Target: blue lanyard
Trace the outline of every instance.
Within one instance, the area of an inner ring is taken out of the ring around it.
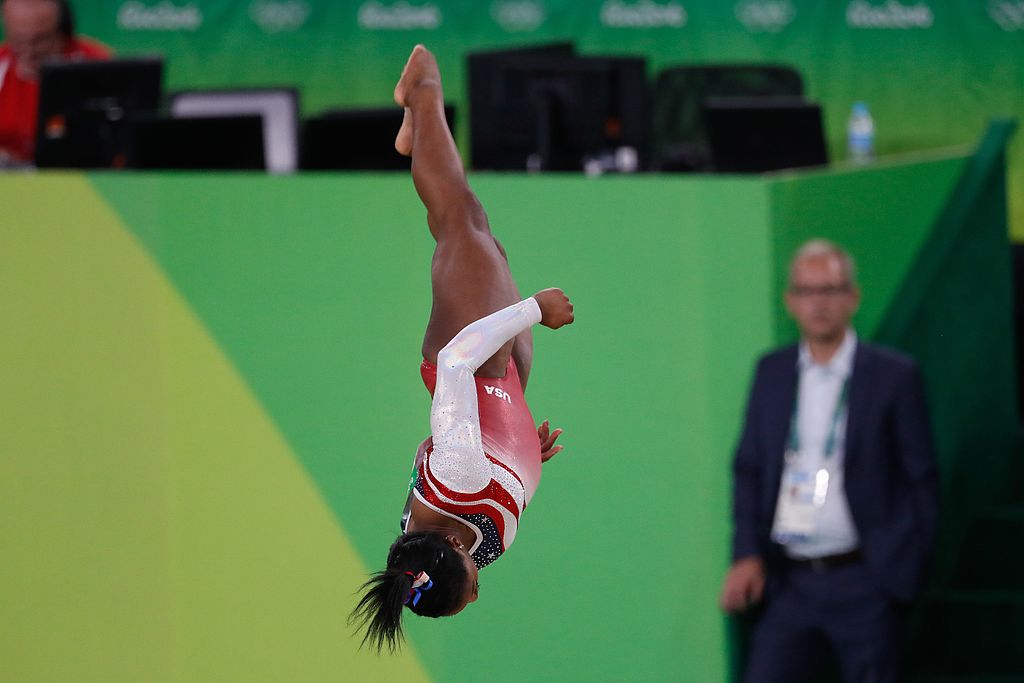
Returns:
[[[831,458],[835,450],[837,435],[840,421],[847,406],[850,378],[848,375],[843,384],[833,413],[829,432],[826,442],[824,454],[825,459]],[[794,403],[791,418],[791,423],[789,441],[789,453],[799,453],[799,438],[797,424],[799,397],[799,393]]]

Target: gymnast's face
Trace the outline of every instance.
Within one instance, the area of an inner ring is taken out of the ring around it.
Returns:
[[[462,611],[468,604],[477,601],[479,594],[479,584],[478,582],[479,570],[464,545],[453,536],[448,536],[448,543],[458,552],[465,565],[467,573],[467,577],[460,600],[449,615],[452,616]]]

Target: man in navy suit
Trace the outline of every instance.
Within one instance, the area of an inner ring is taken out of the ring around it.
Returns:
[[[900,681],[899,646],[905,611],[921,584],[925,564],[934,544],[938,511],[938,481],[925,397],[917,365],[906,356],[861,341],[849,325],[860,299],[852,261],[844,249],[820,239],[802,246],[792,261],[785,303],[801,332],[801,343],[769,353],[760,360],[749,399],[742,436],[734,459],[734,518],[733,563],[726,577],[721,600],[724,610],[738,614],[763,601],[763,609],[753,633],[745,680],[749,683],[815,681],[829,652],[836,657],[846,683]]]

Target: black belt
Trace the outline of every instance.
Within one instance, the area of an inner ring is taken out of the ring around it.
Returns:
[[[815,558],[787,558],[788,562],[793,566],[810,568],[815,571],[822,571],[841,567],[857,563],[863,561],[863,554],[858,548],[847,552]]]

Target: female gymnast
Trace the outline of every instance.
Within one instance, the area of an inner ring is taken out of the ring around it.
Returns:
[[[371,577],[350,618],[366,630],[362,643],[394,651],[402,637],[401,614],[406,607],[419,616],[454,616],[478,598],[478,570],[497,559],[514,541],[520,517],[539,483],[542,464],[563,448],[553,444],[562,430],[551,431],[547,420],[536,429],[524,397],[532,359],[531,327],[537,323],[555,329],[573,321],[573,306],[560,289],[546,289],[522,301],[510,271],[504,249],[492,235],[483,209],[467,183],[459,154],[445,122],[440,74],[433,55],[419,44],[410,56],[393,94],[406,113],[394,145],[399,152],[412,157],[412,175],[416,190],[427,210],[427,223],[436,243],[431,266],[432,308],[422,347],[421,375],[432,394],[431,436],[418,447],[401,534],[389,549],[386,568]]]

